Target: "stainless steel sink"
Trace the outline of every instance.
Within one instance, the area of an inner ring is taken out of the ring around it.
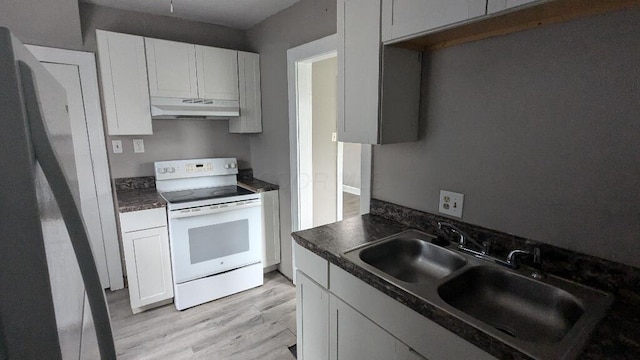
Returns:
[[[445,277],[454,271],[461,268],[467,263],[464,257],[454,252],[433,244],[424,239],[408,236],[393,238],[362,250],[359,254],[360,259],[366,263],[397,279],[410,283],[421,283],[428,282]]]
[[[584,312],[579,299],[566,291],[496,267],[478,266],[469,269],[439,287],[438,293],[445,302],[479,320],[513,337],[536,343],[552,343],[560,341],[572,327]]]
[[[348,250],[342,254],[344,258],[399,288],[422,299],[436,308],[457,318],[535,359],[572,359],[577,357],[592,332],[608,310],[613,300],[613,295],[550,275],[543,279],[533,279],[531,268],[510,269],[495,262],[488,261],[458,250],[447,242],[439,243],[435,237],[413,229]]]

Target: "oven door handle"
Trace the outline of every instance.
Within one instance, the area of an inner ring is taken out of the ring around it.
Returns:
[[[260,198],[255,200],[241,201],[236,203],[220,204],[180,210],[173,210],[169,212],[169,218],[175,219],[199,216],[207,215],[224,212],[244,209],[261,206],[261,202]]]

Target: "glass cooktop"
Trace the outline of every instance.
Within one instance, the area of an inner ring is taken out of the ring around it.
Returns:
[[[182,203],[203,200],[253,194],[253,192],[233,184],[232,186],[225,186],[217,187],[186,190],[166,192],[163,192],[162,195],[169,203]]]

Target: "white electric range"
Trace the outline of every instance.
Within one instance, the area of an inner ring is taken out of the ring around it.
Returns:
[[[156,187],[167,203],[169,231],[174,288],[174,302],[177,309],[181,310],[258,286],[263,285],[263,269],[261,261],[262,247],[262,217],[260,195],[237,185],[237,161],[233,158],[210,158],[189,160],[163,161],[155,163]]]

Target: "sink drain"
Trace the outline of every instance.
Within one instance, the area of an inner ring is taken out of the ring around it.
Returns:
[[[505,326],[495,326],[496,329],[510,336],[515,338],[516,337],[516,333],[515,330]]]

